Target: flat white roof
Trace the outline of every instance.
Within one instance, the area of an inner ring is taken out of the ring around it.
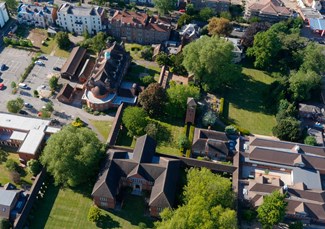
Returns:
[[[45,134],[43,131],[37,130],[30,130],[25,140],[18,151],[18,152],[23,153],[31,154],[35,154]]]
[[[50,120],[46,120],[35,118],[16,115],[3,113],[0,113],[0,127],[13,129],[15,130],[19,130],[28,132],[29,130],[36,129],[40,129],[41,126],[46,126],[50,124]]]
[[[115,93],[110,93],[105,97],[100,99],[95,97],[91,91],[90,90],[86,90],[83,97],[84,98],[88,100],[92,103],[97,104],[102,104],[112,101],[116,95]]]
[[[27,134],[28,133],[17,131],[13,131],[12,135],[10,137],[11,140],[16,140],[23,141],[25,138]]]
[[[60,131],[60,128],[53,127],[49,126],[47,126],[45,132],[47,133],[51,133],[52,134],[57,132]]]

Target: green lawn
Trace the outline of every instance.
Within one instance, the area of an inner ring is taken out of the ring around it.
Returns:
[[[158,133],[156,138],[157,140],[157,146],[156,150],[157,152],[165,154],[181,156],[181,153],[178,147],[178,139],[180,135],[184,133],[184,128],[180,122],[178,121],[165,120],[159,121],[160,120],[151,119],[151,122],[157,123],[158,127]],[[124,146],[133,148],[135,145],[136,139],[132,138],[127,135],[127,130],[125,127],[121,132],[120,130],[117,140],[116,145]]]
[[[22,188],[22,184],[32,185],[32,179],[31,181],[32,175],[29,173],[28,173],[27,169],[23,169],[21,172],[21,183],[19,184],[13,182],[10,178],[10,173],[6,167],[5,166],[5,162],[1,164],[0,165],[0,184],[3,185],[9,182],[13,183],[20,188],[21,186]],[[14,153],[9,153],[7,159],[12,159],[15,161],[19,164],[20,164],[18,154]]]
[[[108,121],[94,120],[89,120],[90,124],[94,126],[104,139],[107,139],[110,132],[112,126],[112,122]]]
[[[63,50],[58,47],[56,42],[54,38],[50,38],[50,36],[43,46],[41,46],[41,51],[46,54],[50,55],[53,50],[55,50],[54,53],[55,56],[62,57],[66,58],[69,57],[70,53],[70,51]]]
[[[126,51],[130,52],[131,55],[134,60],[137,60],[142,59],[141,56],[140,51],[141,53],[141,51],[144,46],[143,46],[139,44],[130,43],[126,43],[125,46]]]
[[[37,203],[37,210],[32,213],[33,217],[38,220],[32,220],[31,228],[63,229],[64,228],[68,229],[73,228],[83,229],[102,228],[118,228],[129,229],[138,228],[138,224],[141,222],[145,222],[148,226],[152,227],[153,225],[152,221],[143,215],[143,210],[144,206],[140,199],[132,196],[127,199],[121,211],[116,211],[110,212],[102,210],[103,215],[102,219],[104,224],[98,226],[86,220],[89,209],[92,204],[92,200],[88,197],[90,190],[85,193],[81,191],[80,193],[71,189],[61,189],[52,185],[49,185],[44,197],[41,201]]]
[[[225,97],[226,101],[229,102],[229,118],[232,122],[241,127],[247,129],[252,133],[255,134],[272,135],[272,127],[276,125],[275,115],[269,114],[264,105],[263,97],[267,91],[269,86],[274,80],[273,78],[261,71],[253,69],[247,68],[243,68],[243,77],[236,83],[237,87],[227,91]]]
[[[141,74],[144,74],[154,76],[154,78],[157,80],[159,77],[160,73],[160,69],[161,68],[150,65],[143,66],[145,65],[139,65],[134,63],[129,69],[124,79],[130,81],[138,83],[141,83],[140,78]]]

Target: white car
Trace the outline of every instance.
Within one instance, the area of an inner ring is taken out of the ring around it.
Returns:
[[[44,64],[44,62],[37,60],[39,61],[35,61],[35,65],[36,64],[40,66],[43,66]]]
[[[27,84],[21,83],[19,83],[18,86],[23,89],[26,89],[27,88]]]

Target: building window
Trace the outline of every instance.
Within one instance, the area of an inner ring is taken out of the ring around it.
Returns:
[[[6,210],[6,208],[2,208],[2,211],[5,212]]]
[[[102,202],[99,204],[103,207],[107,207],[108,205],[108,203],[106,202]]]
[[[107,201],[107,198],[105,197],[100,197],[100,201]]]

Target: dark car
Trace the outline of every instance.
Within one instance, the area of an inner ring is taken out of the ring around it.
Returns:
[[[24,115],[28,115],[28,112],[24,111],[25,110],[20,110],[19,113],[20,114]]]
[[[0,69],[1,71],[5,70],[6,66],[5,64],[1,64]]]
[[[53,67],[53,70],[58,71],[62,70],[58,67]]]
[[[49,60],[48,59],[46,56],[42,55],[38,57],[40,58],[39,59],[45,60]]]

